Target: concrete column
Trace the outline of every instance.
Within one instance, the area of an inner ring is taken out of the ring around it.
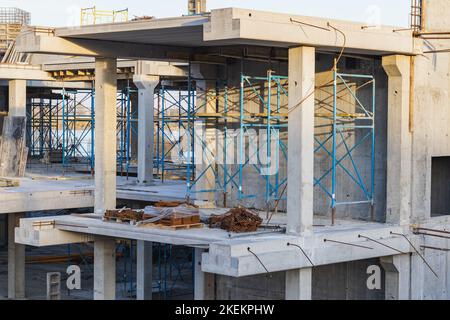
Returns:
[[[411,298],[410,289],[410,281],[411,277],[410,272],[410,268],[411,258],[409,254],[400,255],[388,257],[384,257],[380,259],[381,264],[385,271],[385,284],[386,300],[408,300]]]
[[[137,241],[137,300],[152,300],[153,284],[152,276],[153,266],[152,243],[143,241]]]
[[[116,288],[116,241],[113,239],[103,238],[95,239],[94,246],[94,300],[115,300]]]
[[[410,80],[410,57],[397,55],[391,56],[383,57],[383,66],[389,78],[388,85],[388,148],[387,171],[387,222],[403,225],[409,225],[411,213],[411,154],[412,138],[409,129]]]
[[[9,115],[12,116],[22,117],[26,117],[26,84],[27,84],[26,80],[9,80]]]
[[[289,107],[290,111],[289,118],[288,148],[289,152],[288,161],[288,170],[289,174],[288,187],[288,199],[287,208],[288,222],[287,229],[288,234],[298,235],[312,232],[313,220],[313,200],[314,178],[314,111],[315,69],[315,49],[310,47],[301,47],[289,49]]]
[[[8,299],[25,299],[25,245],[15,244],[15,228],[19,226],[20,219],[23,218],[23,214],[16,214],[12,213],[8,215]]]
[[[116,127],[117,117],[116,112],[117,78],[117,60],[109,58],[96,58],[95,67],[95,140],[95,213],[103,215],[107,209],[116,209],[116,177],[117,173],[116,160]],[[115,239],[96,239],[94,246],[94,300],[115,300],[116,269],[115,250]]]
[[[289,106],[290,112],[289,116],[288,147],[289,152],[288,159],[288,173],[289,171],[287,213],[288,217],[287,234],[301,236],[312,233],[313,225],[314,179],[314,113],[315,101],[314,97],[315,83],[315,48],[309,47],[289,48]],[[310,300],[312,296],[312,268],[286,271],[286,300]]]
[[[198,301],[202,301],[206,300],[208,301],[215,300],[215,274],[205,273],[202,270],[202,254],[206,251],[202,249],[195,249],[195,268],[194,273],[195,271],[194,278],[194,300]]]
[[[312,268],[305,268],[303,269],[286,271],[286,300],[312,300]]]
[[[160,81],[159,77],[155,76],[137,75],[134,78],[134,82],[138,89],[138,137],[138,184],[145,185],[152,184],[153,180],[154,141],[154,108],[155,100],[154,95],[155,89],[158,85]]]
[[[116,177],[117,173],[116,160],[116,147],[117,143],[116,136],[117,114],[116,116],[117,84],[117,60],[108,58],[97,58],[95,65],[95,145],[95,213],[103,215],[106,209],[116,209]]]

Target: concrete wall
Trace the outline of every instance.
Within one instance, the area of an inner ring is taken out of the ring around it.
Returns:
[[[446,53],[429,54],[414,57],[414,100],[412,126],[412,160],[412,218],[414,222],[427,220],[431,213],[431,175],[432,157],[439,157],[450,156],[450,103],[449,99],[450,85],[450,54]],[[450,27],[448,19],[450,8],[446,0],[433,0],[426,3],[427,10],[425,23],[427,31],[448,31]],[[436,40],[423,44],[424,51],[446,49],[450,46],[450,40]]]
[[[314,268],[313,273],[312,294],[313,300],[384,300],[385,293],[384,282],[384,272],[379,263],[378,259],[370,259],[372,260],[357,261]],[[285,273],[281,272],[268,275],[263,275],[240,278],[233,278],[222,276],[216,276],[216,299],[223,300],[250,300],[254,299],[263,300],[285,300]],[[380,290],[369,290],[367,287],[367,280],[369,276],[367,273],[367,268],[373,265],[379,266],[381,271],[381,282],[382,286]]]

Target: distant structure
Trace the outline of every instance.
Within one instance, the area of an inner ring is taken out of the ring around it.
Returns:
[[[16,8],[6,7],[2,7],[0,10],[0,61],[8,50],[11,45],[15,40],[24,25],[29,25],[31,21],[31,16],[29,12]]]
[[[195,15],[204,13],[207,11],[206,6],[206,0],[188,0],[188,14],[191,15]]]
[[[3,7],[1,8],[0,9],[0,24],[10,24],[29,25],[31,22],[31,14],[28,12],[18,8]]]
[[[81,25],[93,25],[98,24],[113,23],[126,22],[129,20],[128,13],[128,9],[120,10],[116,11],[112,10],[99,10],[95,7],[81,9]]]

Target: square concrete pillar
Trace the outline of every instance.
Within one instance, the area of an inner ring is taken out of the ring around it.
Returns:
[[[153,286],[153,281],[152,276],[153,266],[152,243],[143,241],[137,241],[137,300],[152,300]]]
[[[195,258],[194,281],[194,300],[199,301],[208,301],[215,300],[215,274],[206,273],[202,271],[202,254],[207,251],[200,249],[195,249],[195,255],[194,260]]]
[[[388,127],[387,190],[387,214],[386,219],[388,223],[393,223],[403,225],[409,225],[411,214],[411,192],[412,174],[411,170],[412,142],[412,136],[409,129],[410,105],[410,78],[411,58],[407,56],[396,55],[384,57],[382,63],[385,70],[389,78],[388,83]]]
[[[411,257],[410,254],[404,254],[400,255],[388,257],[384,257],[380,259],[381,264],[385,271],[385,284],[386,300],[407,300],[411,299],[410,288],[410,281],[411,277],[410,272]]]
[[[114,239],[102,238],[97,238],[94,243],[94,300],[115,300],[116,292],[116,242]]]
[[[117,60],[109,58],[96,58],[95,68],[95,213],[103,215],[107,209],[116,209],[116,186],[117,166],[116,162],[117,144],[116,134],[117,118],[116,104],[117,96]]]
[[[107,209],[116,209],[116,180],[117,172],[116,147],[117,141],[116,136],[117,114],[116,106],[117,94],[117,60],[110,58],[96,58],[95,65],[95,213],[103,215]],[[115,239],[96,239],[94,243],[94,300],[115,300],[116,271],[115,248]]]
[[[23,218],[24,214],[16,214],[12,213],[8,215],[8,299],[25,299],[25,245],[15,244],[15,228],[19,226],[20,219]]]
[[[27,84],[26,80],[9,80],[9,115],[17,117],[26,117],[26,92],[27,94],[26,85]]]
[[[288,151],[288,196],[287,211],[288,219],[287,234],[300,236],[310,234],[313,230],[314,172],[314,113],[315,101],[314,97],[315,85],[315,48],[307,47],[289,48],[289,94]],[[312,269],[306,269],[286,271],[286,300],[310,300],[312,295],[311,287],[312,281]]]
[[[314,110],[315,102],[314,98],[315,84],[315,48],[307,47],[293,48],[289,50],[289,117],[288,148],[289,152],[288,159],[288,195],[287,212],[288,218],[287,233],[293,235],[298,235],[312,232],[313,221],[314,164]]]
[[[138,169],[138,184],[145,185],[151,185],[153,181],[154,142],[154,115],[155,99],[154,95],[156,87],[159,85],[160,80],[158,76],[136,75],[133,80],[138,89]]]
[[[305,268],[303,269],[286,271],[286,300],[312,300],[312,268]]]

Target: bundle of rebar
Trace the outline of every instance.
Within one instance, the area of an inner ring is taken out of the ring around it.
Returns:
[[[219,228],[225,230],[229,232],[240,233],[256,232],[262,224],[263,220],[254,212],[245,208],[234,208],[227,213],[223,215],[214,215],[209,218],[209,224],[211,228]]]

